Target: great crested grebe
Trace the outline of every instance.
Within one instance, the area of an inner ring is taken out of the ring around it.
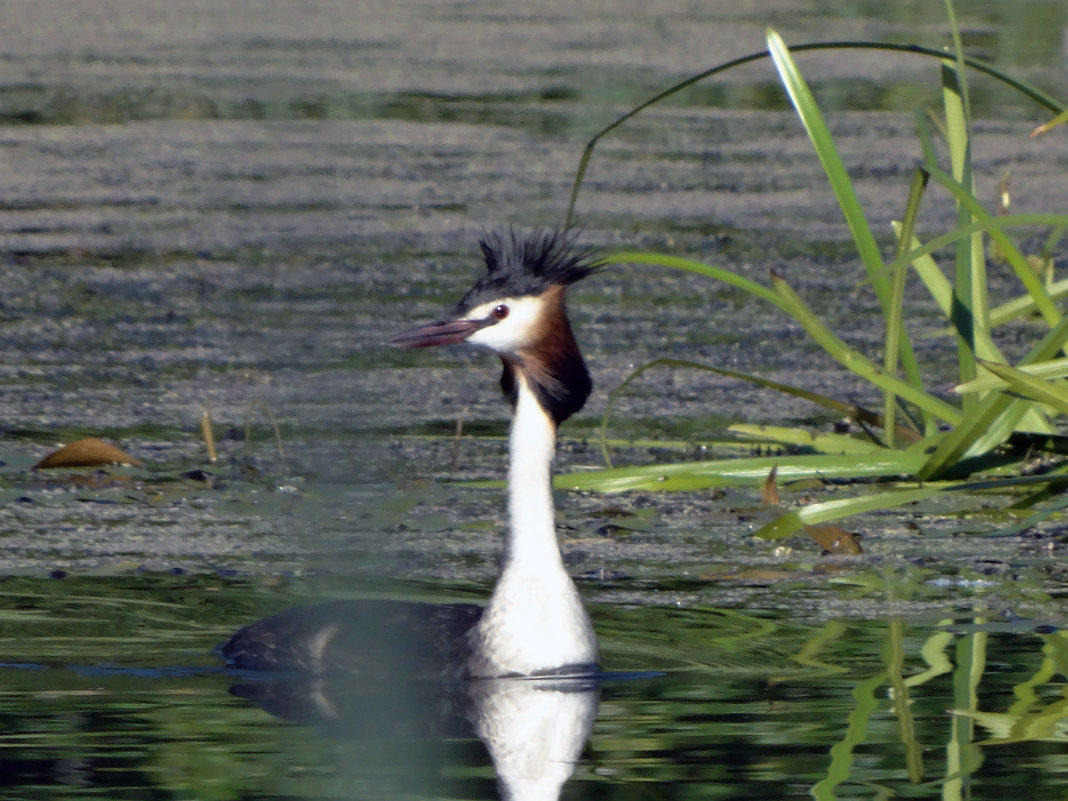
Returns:
[[[565,306],[565,288],[592,273],[596,266],[588,251],[573,249],[573,241],[558,233],[539,233],[523,238],[515,234],[490,236],[479,242],[488,270],[444,319],[400,333],[389,341],[392,346],[414,348],[466,343],[497,353],[503,365],[500,386],[513,409],[508,477],[509,526],[499,580],[485,609],[473,604],[431,604],[384,600],[342,601],[292,609],[243,627],[218,649],[231,666],[252,670],[347,671],[384,678],[400,673],[420,678],[485,678],[590,672],[597,669],[597,636],[576,587],[565,569],[556,536],[551,488],[551,469],[558,425],[583,407],[593,384],[571,329]],[[378,654],[386,645],[395,652],[392,664],[381,664]]]

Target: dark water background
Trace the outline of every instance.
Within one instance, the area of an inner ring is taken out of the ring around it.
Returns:
[[[388,335],[450,306],[478,272],[476,238],[487,229],[559,225],[584,142],[627,108],[692,72],[760,48],[768,25],[790,42],[874,37],[939,47],[947,41],[942,8],[925,4],[750,2],[727,8],[678,3],[295,3],[15,2],[0,6],[0,399],[3,405],[0,481],[0,794],[13,798],[443,797],[493,797],[492,768],[475,740],[392,741],[282,723],[235,697],[209,649],[237,625],[301,600],[371,594],[440,599],[483,599],[493,578],[503,518],[498,494],[434,480],[501,476],[506,422],[491,360],[463,354],[401,353],[381,347]],[[668,672],[664,677],[606,683],[593,736],[565,797],[855,797],[945,797],[1064,796],[1064,637],[1064,530],[1058,521],[1009,539],[955,535],[1000,525],[933,504],[850,521],[866,535],[864,557],[823,557],[808,543],[769,544],[748,538],[766,515],[753,492],[559,498],[565,552],[593,609],[609,669]],[[815,158],[766,61],[731,73],[635,120],[599,146],[578,205],[584,243],[653,248],[728,266],[759,281],[777,269],[850,341],[876,353],[880,336],[846,231]],[[586,411],[562,431],[561,468],[600,465],[591,437],[608,394],[633,367],[658,356],[692,357],[869,404],[868,389],[818,355],[796,326],[727,288],[665,270],[638,268],[601,274],[571,292],[572,315],[598,387]],[[887,253],[917,156],[913,111],[940,98],[935,61],[840,51],[800,57]],[[809,406],[705,374],[676,373],[640,381],[617,407],[612,437],[683,441],[681,449],[620,445],[618,460],[682,459],[733,421],[828,426],[834,422]],[[1064,210],[1065,129],[1029,140],[1042,114],[978,77],[973,83],[978,194],[993,207],[1000,180],[1010,173],[1014,212]],[[1064,97],[1068,11],[1060,1],[959,5],[968,49]],[[146,463],[146,470],[77,479],[31,473],[27,468],[56,445],[87,434],[109,438]],[[921,359],[948,383],[955,357],[945,338],[918,339]],[[212,415],[223,458],[209,466],[198,427],[203,411]],[[950,224],[949,202],[931,198],[920,230]],[[1022,322],[997,343],[1012,354],[1037,330]],[[917,332],[939,324],[915,290]],[[1014,295],[1013,279],[992,266],[993,281]]]

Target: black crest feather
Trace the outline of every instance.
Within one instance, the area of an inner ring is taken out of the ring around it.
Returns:
[[[486,236],[479,242],[488,272],[468,292],[460,302],[457,310],[461,312],[474,307],[485,301],[503,297],[520,297],[541,294],[554,285],[567,286],[588,276],[598,268],[594,252],[588,248],[576,247],[574,238],[557,231],[538,231],[522,237],[513,230],[506,235],[494,234]]]

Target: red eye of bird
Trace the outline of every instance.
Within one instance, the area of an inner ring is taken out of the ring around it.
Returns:
[[[502,304],[495,307],[492,312],[492,317],[498,320],[502,320],[508,316],[510,310],[507,305]]]

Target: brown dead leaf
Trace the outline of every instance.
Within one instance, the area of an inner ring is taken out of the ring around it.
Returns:
[[[762,491],[762,500],[765,505],[772,506],[778,505],[780,501],[777,484],[777,465],[772,467],[764,483]]]
[[[35,470],[58,468],[89,467],[120,464],[143,467],[143,463],[112,445],[96,438],[86,438],[68,444],[49,454],[31,468]]]
[[[819,526],[811,525],[804,525],[804,530],[826,553],[843,554],[862,554],[858,535],[830,525]]]

